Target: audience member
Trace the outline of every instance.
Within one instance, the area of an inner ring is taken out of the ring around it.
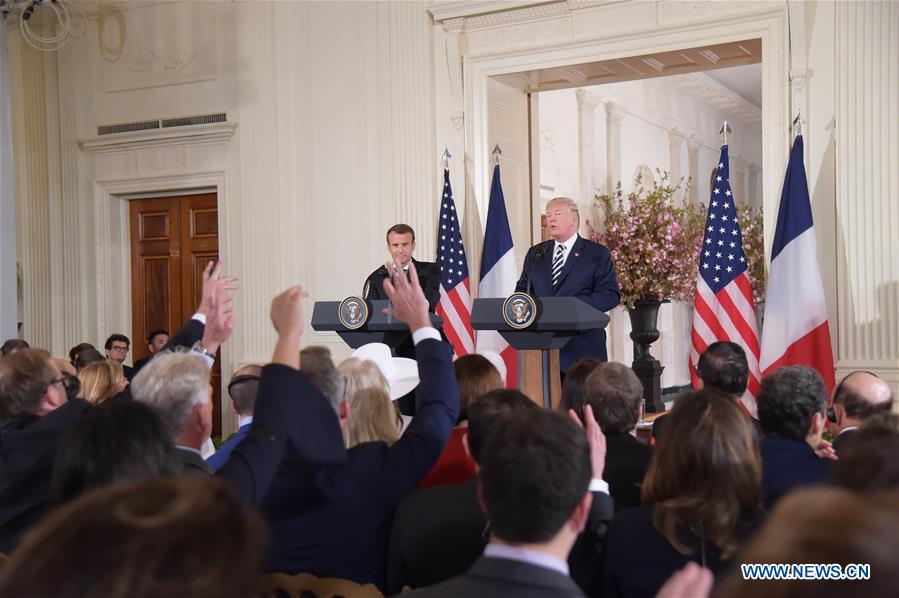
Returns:
[[[869,417],[853,434],[849,435],[841,447],[838,460],[833,466],[829,480],[831,484],[853,490],[867,492],[899,490],[899,415],[892,414]]]
[[[16,338],[12,338],[5,341],[0,349],[0,358],[5,357],[14,353],[30,348],[30,345],[24,340]]]
[[[871,372],[857,371],[849,374],[841,380],[834,391],[832,405],[827,413],[829,430],[835,438],[833,448],[839,455],[843,442],[868,418],[876,415],[890,413],[893,405],[892,391],[887,383]]]
[[[151,354],[136,361],[133,368],[135,375],[145,366],[154,355],[162,350],[170,340],[170,336],[167,330],[161,329],[157,329],[150,332],[147,338],[148,349]]]
[[[896,596],[899,585],[899,569],[896,565],[899,546],[899,493],[895,492],[866,495],[840,489],[823,487],[800,490],[783,499],[772,512],[764,526],[741,555],[740,562],[746,564],[813,564],[835,576],[812,580],[799,577],[763,581],[744,578],[740,569],[735,569],[719,587],[715,588],[713,595],[722,598],[815,598],[846,596]],[[870,578],[840,577],[841,571],[831,569],[834,564],[840,566],[845,573],[850,574],[847,565],[867,565]]]
[[[95,349],[85,349],[78,352],[76,355],[73,363],[77,372],[81,372],[88,366],[94,363],[107,361],[103,354]]]
[[[94,409],[89,410],[63,435],[56,455],[51,484],[51,496],[61,502],[69,501],[88,491],[117,482],[136,481],[156,477],[174,476],[180,473],[181,467],[166,427],[153,409],[136,401],[109,401]]]
[[[63,378],[63,386],[68,399],[70,400],[81,396],[81,388],[75,367],[67,360],[60,358],[51,357],[50,359],[60,371]]]
[[[400,436],[401,421],[392,401],[388,382],[375,362],[351,357],[339,364],[337,370],[346,378],[345,398],[340,402],[338,412],[343,431],[346,448],[351,448],[361,443],[382,441],[392,445]]]
[[[696,392],[690,392],[678,399],[669,417],[668,427],[654,452],[642,488],[643,506],[618,513],[610,526],[605,551],[603,597],[652,596],[674,572],[691,561],[699,563],[717,575],[723,572],[743,539],[750,533],[760,518],[761,490],[761,468],[757,438],[748,419],[733,399],[711,388]]]
[[[54,458],[60,437],[90,407],[87,402],[79,399],[69,400],[64,388],[64,377],[46,352],[38,349],[26,349],[9,355],[0,360],[0,441],[0,552],[9,553],[24,532],[36,522],[47,510],[50,480]]]
[[[231,399],[231,405],[233,412],[239,417],[239,427],[237,432],[222,444],[218,451],[206,460],[208,466],[214,472],[220,469],[229,458],[235,446],[241,442],[247,435],[253,420],[253,412],[256,401],[262,368],[258,365],[247,365],[238,369],[232,377],[228,385],[228,393]]]
[[[746,393],[749,376],[749,367],[744,349],[738,344],[728,341],[718,341],[709,345],[699,358],[696,370],[700,388],[711,388],[728,395],[742,404],[742,399]],[[667,415],[662,415],[654,420],[652,427],[652,444],[656,443],[663,432]],[[758,420],[750,416],[750,420],[760,440],[764,437],[764,433]]]
[[[827,443],[822,441],[827,397],[823,381],[814,369],[803,366],[781,367],[763,379],[757,401],[760,422],[766,434],[760,445],[763,469],[762,483],[764,504],[769,508],[786,493],[797,487],[822,483],[829,473],[831,460],[815,454],[817,449],[826,455]]]
[[[130,341],[128,337],[122,334],[116,333],[109,336],[104,345],[106,353],[106,358],[121,365],[125,376],[129,382],[133,379],[135,373],[133,368],[124,364],[126,358],[130,349]]]
[[[482,556],[465,574],[409,595],[424,597],[491,596],[537,597],[550,596],[580,597],[585,595],[569,575],[568,554],[587,522],[593,496],[588,490],[592,475],[591,448],[584,434],[580,433],[572,421],[561,414],[539,409],[528,409],[506,415],[502,425],[494,427],[485,443],[480,459],[480,496],[490,522],[490,540]]]
[[[76,359],[79,353],[86,350],[96,350],[92,344],[85,342],[83,342],[71,348],[68,354],[70,363],[77,368]]]
[[[585,383],[587,378],[600,361],[590,356],[579,360],[570,367],[564,378],[561,389],[561,396],[559,408],[564,414],[573,409],[579,418],[583,420],[586,401]]]
[[[329,348],[322,346],[308,346],[300,351],[301,364],[299,369],[324,395],[335,412],[339,412],[339,406],[345,394],[347,380],[335,367]]]
[[[273,539],[267,569],[292,573],[308,572],[318,576],[344,578],[363,583],[371,582],[383,589],[388,536],[395,509],[401,499],[415,488],[442,452],[458,414],[458,391],[451,365],[451,350],[430,323],[427,302],[419,285],[414,264],[409,264],[411,282],[402,276],[384,282],[398,320],[407,324],[412,334],[421,381],[417,393],[417,413],[403,436],[391,445],[384,442],[362,442],[347,452],[348,461],[345,465],[318,469],[313,485],[307,476],[288,470],[275,481],[262,506]],[[320,427],[323,415],[307,417],[306,425],[312,428]]]
[[[632,369],[619,363],[607,362],[598,364],[588,376],[584,385],[584,392],[587,402],[591,407],[606,438],[607,449],[604,476],[615,504],[615,511],[640,506],[640,491],[652,454],[652,449],[634,436],[636,426],[642,415],[643,395],[643,386]]]
[[[416,588],[432,585],[462,574],[480,557],[486,544],[487,517],[478,500],[478,477],[473,477],[464,483],[441,485],[417,491],[406,497],[399,505],[392,526],[388,556],[388,594],[399,593],[405,585]],[[518,390],[496,389],[483,395],[468,408],[468,424],[462,437],[463,448],[475,464],[479,462],[485,441],[502,422],[504,415],[526,409],[537,409],[536,404]]]
[[[462,440],[468,426],[469,410],[479,397],[491,391],[503,388],[505,384],[498,371],[486,357],[478,354],[468,354],[454,360],[453,366],[460,393],[460,413],[455,427],[443,452],[437,462],[418,487],[423,488],[445,484],[461,484],[472,478],[475,473],[475,463],[464,449]]]
[[[92,363],[84,368],[78,375],[83,398],[93,405],[97,405],[113,397],[122,391],[127,386],[128,382],[124,375],[121,365],[117,362],[104,360],[99,362]]]
[[[159,479],[113,486],[87,494],[52,513],[28,535],[0,572],[0,595],[27,598],[54,596],[58,598],[103,597],[153,598],[165,596],[190,596],[196,598],[243,597],[256,595],[261,587],[261,560],[264,531],[258,516],[244,507],[228,484],[212,479]]]

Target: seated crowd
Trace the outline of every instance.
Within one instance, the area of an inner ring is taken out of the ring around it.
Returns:
[[[204,453],[212,429],[212,358],[235,328],[230,292],[237,284],[211,262],[204,273],[200,307],[175,335],[156,329],[147,340],[150,356],[129,368],[123,364],[131,343],[123,334],[108,337],[105,356],[87,342],[74,347],[65,361],[16,339],[4,343],[0,363],[0,554],[0,596],[254,596],[263,591],[263,572],[302,573],[371,585],[388,596],[411,590],[413,596],[754,596],[895,595],[899,582],[899,426],[889,385],[868,371],[847,375],[830,396],[814,369],[784,366],[762,380],[754,419],[744,402],[749,371],[742,348],[726,341],[710,345],[699,359],[700,389],[679,394],[670,412],[655,420],[650,443],[637,439],[636,428],[643,416],[643,387],[631,368],[584,359],[567,370],[558,411],[546,411],[518,390],[505,388],[494,357],[472,354],[456,359],[428,318],[428,303],[414,274],[384,282],[397,319],[409,325],[417,359],[393,358],[385,345],[367,345],[337,365],[326,347],[300,347],[304,330],[303,289],[294,286],[272,299],[270,318],[277,336],[270,363],[244,365],[231,376],[227,391],[240,427],[211,457]],[[745,580],[739,565],[748,563],[871,564],[870,580],[762,581]],[[415,390],[415,416],[401,416],[395,401]]]

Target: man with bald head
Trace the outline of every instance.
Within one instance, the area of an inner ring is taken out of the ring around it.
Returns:
[[[228,388],[232,409],[239,419],[239,427],[237,433],[227,440],[216,452],[207,459],[207,464],[214,473],[225,464],[237,444],[241,442],[249,431],[253,418],[253,412],[256,401],[262,369],[260,365],[246,365],[236,370],[229,383]]]
[[[831,408],[828,412],[829,428],[835,439],[832,447],[839,455],[840,447],[847,437],[867,419],[875,415],[889,413],[893,406],[893,397],[891,389],[885,381],[870,372],[856,371],[847,375],[835,389]]]
[[[576,203],[568,197],[558,197],[550,200],[546,208],[547,229],[551,239],[531,247],[525,258],[520,278],[516,285],[516,292],[527,292],[540,297],[575,297],[603,312],[611,310],[620,303],[620,292],[610,252],[606,247],[578,236],[579,212]],[[563,373],[575,362],[586,357],[592,357],[602,361],[607,361],[606,337],[604,329],[593,329],[574,335],[560,351],[560,368]]]

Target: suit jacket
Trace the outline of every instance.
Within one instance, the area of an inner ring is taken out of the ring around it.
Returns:
[[[784,495],[795,488],[823,483],[829,474],[831,461],[817,456],[812,448],[805,441],[798,441],[774,435],[767,435],[760,445],[762,468],[762,479],[763,501],[766,507],[770,508]]]
[[[413,588],[429,586],[463,574],[481,557],[488,538],[487,517],[481,508],[477,497],[478,477],[463,484],[449,484],[417,491],[404,499],[397,510],[391,531],[388,558],[388,594],[399,593],[406,584]],[[569,555],[571,578],[589,595],[598,595],[598,573],[602,547],[608,524],[614,515],[614,505],[611,497],[606,493],[594,492],[588,523]]]
[[[554,241],[550,240],[531,247],[526,254],[521,275],[516,285],[516,292],[528,292],[539,297],[555,297],[570,296],[575,297],[604,312],[614,308],[620,303],[620,292],[609,250],[604,246],[577,236],[560,274],[559,284],[553,289],[551,277],[551,269]],[[593,357],[603,361],[607,360],[605,330],[595,329],[574,335],[560,351],[560,367],[564,373],[573,363],[585,357]]]
[[[9,554],[21,537],[48,509],[50,481],[57,448],[62,436],[91,406],[83,399],[73,399],[42,417],[26,413],[20,413],[8,419],[0,425],[0,552]]]
[[[234,449],[247,435],[251,426],[250,422],[239,427],[238,431],[230,438],[222,444],[220,448],[212,455],[207,458],[206,462],[210,469],[214,472],[221,468],[230,456]]]
[[[462,575],[436,585],[403,595],[418,598],[456,598],[462,596],[475,596],[479,598],[536,598],[557,597],[580,598],[585,595],[571,578],[554,570],[515,560],[490,557],[481,557],[467,572]]]
[[[693,549],[693,555],[682,555],[657,531],[652,521],[653,506],[642,506],[619,512],[611,523],[607,536],[602,569],[602,598],[631,597],[653,597],[673,573],[691,561],[705,565],[717,576],[728,571],[731,561],[721,559],[720,549],[708,540],[703,540],[686,530],[681,530],[680,536],[685,543]],[[737,533],[738,537],[748,538],[760,522],[760,513],[753,513],[745,519]]]
[[[124,376],[130,383],[133,379],[137,372],[135,368],[122,364],[122,367]]]
[[[833,442],[833,449],[838,455],[843,448],[846,441],[858,428],[851,428],[843,431],[837,435]]]
[[[271,543],[267,561],[268,570],[292,573],[308,572],[320,577],[346,578],[361,583],[371,582],[383,589],[385,585],[387,543],[394,512],[401,499],[413,490],[434,464],[443,450],[458,415],[459,393],[451,363],[451,347],[446,343],[427,338],[416,346],[420,380],[418,411],[401,438],[391,446],[381,441],[359,444],[347,452],[348,462],[339,467],[318,468],[311,480],[303,464],[287,463],[263,502],[261,509],[269,524]],[[332,408],[330,414],[307,418],[306,425],[314,429],[322,420],[337,421]],[[342,438],[336,428],[332,435],[337,439]],[[235,451],[243,447],[245,440]]]
[[[182,465],[182,475],[208,475],[212,473],[206,462],[199,453],[181,446],[175,446],[176,454],[178,459]]]
[[[434,312],[439,301],[439,288],[441,279],[440,270],[436,263],[428,262],[420,262],[414,259],[413,260],[418,276],[420,285],[428,302],[430,312]],[[365,298],[371,300],[387,300],[388,296],[383,288],[383,283],[388,277],[386,266],[381,266],[370,274],[365,282],[364,289],[366,289]]]
[[[640,496],[641,486],[652,455],[652,449],[628,433],[606,436],[607,448],[605,465],[603,476],[610,486],[610,493],[614,499],[616,512],[626,509],[640,506],[641,502]]]

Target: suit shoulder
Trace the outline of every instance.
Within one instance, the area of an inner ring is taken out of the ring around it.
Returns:
[[[387,271],[386,267],[382,265],[371,273],[368,277],[368,279],[374,279],[380,277],[387,277]]]

